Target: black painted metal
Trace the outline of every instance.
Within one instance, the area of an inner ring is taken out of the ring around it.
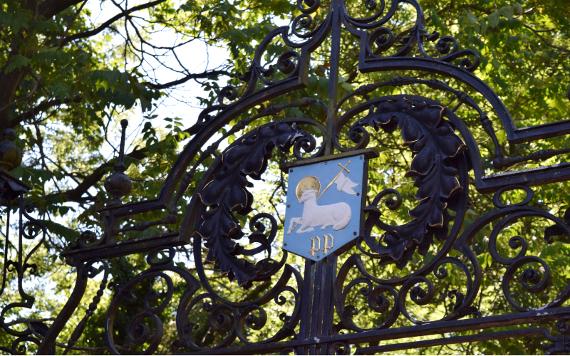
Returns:
[[[511,145],[570,133],[570,121],[518,129],[499,97],[473,73],[480,61],[476,52],[460,49],[456,39],[427,32],[422,11],[416,0],[366,1],[362,6],[375,14],[362,19],[351,15],[342,0],[333,0],[319,23],[317,17],[324,7],[319,0],[297,0],[299,14],[288,27],[279,28],[271,32],[257,49],[244,89],[226,88],[220,95],[219,104],[205,110],[192,130],[193,136],[174,165],[157,199],[126,205],[119,201],[131,189],[120,163],[108,181],[113,199],[101,213],[105,232],[100,236],[87,232],[63,254],[69,264],[78,268],[76,285],[68,302],[52,325],[29,325],[25,332],[15,333],[1,318],[1,327],[18,338],[6,352],[16,352],[23,342],[37,343],[41,353],[54,353],[58,334],[82,299],[88,279],[105,270],[104,282],[82,322],[64,346],[71,351],[104,292],[109,269],[106,264],[96,270],[93,265],[136,253],[147,255],[148,269],[116,286],[107,314],[104,350],[115,353],[156,352],[164,337],[165,319],[175,314],[176,334],[169,350],[190,353],[370,353],[503,338],[534,337],[548,341],[549,352],[568,352],[569,287],[568,283],[539,307],[527,307],[513,296],[512,285],[531,295],[552,290],[552,271],[545,259],[526,253],[530,241],[517,235],[508,241],[516,256],[506,256],[497,250],[497,238],[503,230],[524,217],[540,217],[553,223],[543,234],[548,243],[557,239],[567,243],[570,232],[570,212],[561,218],[531,204],[536,186],[570,179],[569,162],[518,171],[500,171],[517,163],[542,160],[568,153],[568,147],[511,157],[504,152],[485,107],[491,109]],[[247,179],[260,179],[276,156],[283,170],[293,160],[318,160],[335,153],[374,149],[374,136],[381,132],[391,133],[398,130],[412,155],[409,175],[418,189],[416,206],[410,210],[411,222],[396,226],[384,220],[386,211],[398,209],[405,200],[397,189],[387,188],[369,196],[364,233],[350,250],[317,263],[306,260],[303,269],[284,251],[274,259],[280,224],[272,213],[252,213],[255,199]],[[486,228],[490,229],[486,253],[504,269],[500,294],[513,313],[481,317],[476,304],[483,278],[478,251],[473,251],[473,238]],[[395,73],[392,79],[366,84],[342,98],[338,95],[342,40],[347,33],[359,43],[358,69],[362,73]],[[422,305],[437,301],[436,284],[448,278],[447,266],[464,276],[463,290],[448,290],[445,312],[434,320],[418,320],[408,309],[409,304]],[[297,95],[308,85],[313,51],[324,45],[330,46],[327,100]],[[460,105],[474,111],[491,147],[489,160],[496,174],[487,174],[478,141],[457,112]],[[480,193],[493,193],[494,209],[466,223],[471,183]],[[431,98],[408,94],[377,95],[378,89],[400,88],[404,93],[418,85],[451,95],[458,104],[450,108]],[[367,261],[406,268],[414,255],[425,255],[430,250],[433,256],[405,273],[385,278],[370,272]],[[413,26],[397,34],[387,26],[402,4],[412,7],[417,17]],[[238,283],[235,290],[242,298],[224,295],[211,282],[215,271]],[[1,186],[19,190],[1,189],[2,201],[23,195],[25,188],[0,171]],[[397,76],[403,70],[438,74],[464,84],[471,89],[454,88],[444,80]],[[279,39],[287,48],[273,64],[262,64],[266,46]],[[302,116],[282,117],[288,109],[321,108],[324,119]],[[350,300],[355,294],[363,298],[370,326],[358,325],[359,312]],[[192,251],[190,270],[174,263],[180,246],[188,246]],[[161,219],[134,226],[128,220],[148,212],[164,212]],[[517,203],[503,202],[503,194],[515,188],[523,192],[524,199]],[[22,276],[27,268],[20,249],[18,259],[2,266],[12,265]],[[22,301],[18,306],[31,307],[34,299],[20,290]],[[438,334],[473,330],[481,333],[442,337]],[[139,238],[138,231],[162,230],[153,237]],[[176,209],[183,197],[192,197],[185,210]],[[425,339],[397,342],[402,338],[427,336]],[[232,135],[240,135],[232,144],[223,143]],[[247,240],[256,247],[246,248],[240,241]],[[20,217],[32,218],[21,206]],[[206,164],[209,168],[197,179],[197,174]],[[160,291],[152,291],[156,282],[163,286]],[[20,228],[20,242],[26,229]],[[278,314],[270,320],[268,313]]]

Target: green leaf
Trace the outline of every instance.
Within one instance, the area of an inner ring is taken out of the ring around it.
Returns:
[[[503,6],[497,11],[499,15],[506,17],[507,19],[511,19],[513,16],[514,9],[510,6]]]
[[[491,28],[494,28],[498,26],[499,20],[499,16],[498,12],[494,12],[488,16],[488,23]]]
[[[478,26],[479,25],[479,21],[477,17],[471,12],[468,12],[466,17],[467,21],[467,23],[474,26]]]
[[[80,233],[77,231],[55,222],[51,220],[40,220],[40,223],[44,225],[49,231],[61,237],[65,238],[69,242],[77,240],[80,236]]]
[[[521,5],[522,4],[517,3],[513,5],[513,9],[515,14],[518,15],[522,15],[523,11],[523,9]]]
[[[22,55],[16,54],[18,55],[15,55],[11,56],[6,67],[5,72],[9,73],[22,68],[28,66],[30,62],[30,59]]]

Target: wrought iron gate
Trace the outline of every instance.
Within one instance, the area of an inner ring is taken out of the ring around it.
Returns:
[[[138,203],[121,204],[131,185],[121,163],[105,183],[112,197],[101,214],[104,227],[101,233],[87,232],[63,254],[69,264],[77,268],[77,281],[69,299],[53,324],[31,325],[17,331],[2,320],[2,328],[19,339],[6,351],[17,352],[19,343],[37,342],[41,354],[72,350],[105,292],[109,264],[126,256],[145,255],[148,269],[115,282],[106,316],[104,349],[116,353],[148,352],[243,353],[376,353],[413,348],[524,337],[541,343],[549,353],[570,353],[568,321],[570,287],[566,263],[570,230],[570,210],[553,212],[534,187],[552,184],[563,189],[570,175],[568,140],[559,149],[539,150],[518,156],[506,153],[505,144],[520,145],[569,134],[570,121],[518,128],[500,98],[474,73],[480,61],[477,52],[461,48],[454,38],[427,31],[421,7],[415,0],[365,1],[361,10],[369,14],[363,18],[350,13],[343,0],[333,0],[326,6],[318,0],[298,0],[299,16],[288,26],[273,30],[257,48],[244,88],[224,88],[216,105],[205,110],[192,130],[191,140],[177,159],[158,198]],[[371,159],[363,229],[352,245],[318,262],[301,259],[281,249],[283,201],[274,205],[272,214],[261,210],[285,188],[286,167],[294,160],[325,159],[364,150],[374,151],[384,159]],[[62,329],[83,300],[88,280],[98,275],[101,287],[70,339],[56,341]],[[341,67],[342,55],[355,59],[359,88],[349,90]],[[22,195],[26,188],[3,173],[2,195]],[[480,309],[496,302],[509,312],[498,315],[483,315]],[[43,227],[32,222],[18,238],[35,239]],[[19,258],[9,263],[22,274],[30,268],[20,250]],[[492,209],[474,216],[473,204],[492,199]],[[162,219],[132,225],[132,218],[140,220],[149,212],[162,213]],[[276,187],[270,194],[251,186],[262,179]],[[558,259],[545,260],[540,249],[559,249]],[[11,307],[30,307],[34,300],[22,293],[22,302]],[[414,196],[407,196],[395,188],[413,184]],[[409,221],[400,221],[394,211],[410,210]],[[482,265],[495,265],[494,275],[484,275]],[[395,21],[412,18],[411,27],[398,27]],[[327,98],[319,96],[320,84],[325,82]],[[524,237],[509,231],[514,228],[533,235]],[[400,147],[394,144],[398,135],[405,143]],[[24,208],[20,219],[32,218]],[[277,47],[281,55],[267,58]],[[542,222],[529,225],[526,219],[538,219]],[[402,163],[409,165],[405,180]]]

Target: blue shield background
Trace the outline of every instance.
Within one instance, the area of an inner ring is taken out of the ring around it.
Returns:
[[[284,249],[301,256],[316,261],[321,260],[355,239],[360,235],[365,163],[366,158],[362,155],[346,157],[290,168],[288,178],[287,201],[284,228]],[[298,225],[290,234],[288,231],[291,219],[297,217],[302,217],[303,211],[303,204],[299,203],[295,193],[298,182],[306,176],[314,176],[319,179],[322,191],[341,169],[338,162],[349,169],[350,173],[343,171],[346,177],[358,184],[354,189],[358,194],[354,196],[338,190],[336,184],[332,185],[324,194],[317,199],[318,205],[324,205],[345,202],[351,207],[351,218],[347,226],[340,230],[335,230],[331,227],[323,228],[318,227],[309,232],[297,233]],[[310,255],[311,243],[311,238],[318,235],[321,239],[321,248],[323,243],[323,237],[326,233],[334,236],[334,247],[325,254],[321,251],[314,256]]]

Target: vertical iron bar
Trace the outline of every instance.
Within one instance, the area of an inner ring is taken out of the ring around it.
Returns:
[[[22,295],[23,289],[23,277],[24,279],[23,272],[24,274],[23,265],[23,218],[24,218],[23,213],[23,209],[25,209],[24,200],[23,198],[20,198],[19,203],[19,211],[18,234],[18,240],[17,263],[17,267],[18,285],[18,289]]]
[[[328,88],[327,133],[329,136],[329,149],[327,154],[332,154],[334,150],[334,144],[337,131],[337,121],[338,85],[340,66],[341,34],[341,15],[343,11],[343,0],[332,0],[332,6],[331,50],[330,61],[330,73]],[[333,288],[335,284],[337,264],[337,259],[336,255],[332,255],[319,262],[322,266],[321,274],[319,280],[321,284],[321,293],[318,299],[314,300],[318,303],[318,326],[315,331],[315,337],[331,335],[334,312]],[[329,345],[325,344],[317,347],[314,353],[323,354],[329,354]]]
[[[330,66],[328,88],[327,124],[327,141],[325,147],[325,155],[329,155],[333,153],[334,147],[334,139],[336,132],[337,110],[337,92],[340,61],[341,21],[340,17],[342,6],[341,0],[333,0],[331,7],[332,24],[331,27],[331,45]]]
[[[312,320],[311,325],[310,332],[310,336],[314,338],[320,335],[320,329],[322,306],[321,302],[322,298],[322,287],[324,275],[323,271],[323,267],[324,261],[320,261],[315,264],[316,268],[314,275],[313,295],[312,308],[310,315]],[[313,343],[309,350],[309,354],[317,354],[317,347]]]
[[[333,290],[336,273],[337,257],[332,255],[318,262],[306,261],[305,268],[305,275],[301,327],[301,338],[311,339],[314,343],[307,347],[299,348],[297,353],[314,354],[329,354],[328,345],[319,345],[319,337],[331,335],[334,311]],[[333,0],[331,7],[332,22],[331,27],[331,47],[328,92],[327,120],[326,124],[327,134],[325,145],[325,155],[331,155],[334,150],[334,140],[336,133],[337,109],[337,92],[339,72],[341,32],[341,18],[342,2],[338,0]]]
[[[4,257],[4,261],[2,267],[2,282],[0,288],[0,297],[3,293],[6,285],[8,260],[9,246],[10,222],[11,211],[9,206],[7,204],[6,225],[5,236]]]
[[[312,287],[314,284],[314,270],[316,263],[307,259],[305,262],[303,286],[303,289],[301,297],[301,304],[300,337],[302,339],[306,339],[310,337],[311,319],[311,312],[313,308],[313,292]],[[296,349],[296,354],[308,354],[308,348],[304,346]]]
[[[337,265],[337,255],[331,255],[325,259],[326,266],[325,277],[323,283],[325,293],[322,296],[321,305],[323,309],[323,312],[321,316],[321,324],[320,335],[332,335],[333,331],[334,307],[334,294],[333,289],[335,285]],[[330,344],[323,344],[320,349],[319,354],[331,354],[329,348]]]

